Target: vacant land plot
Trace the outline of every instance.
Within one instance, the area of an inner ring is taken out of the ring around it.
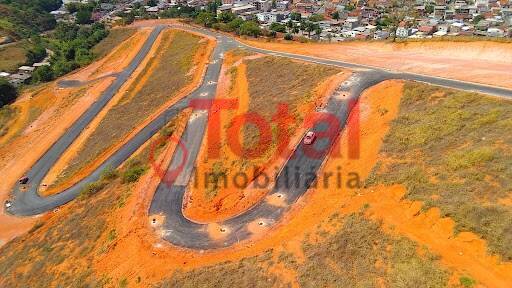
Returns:
[[[93,266],[94,260],[108,252],[115,244],[119,234],[114,220],[116,216],[123,213],[135,182],[146,172],[149,165],[150,146],[146,146],[139,153],[128,160],[125,166],[117,170],[108,170],[104,171],[100,180],[85,187],[80,196],[75,202],[61,208],[58,215],[50,218],[42,217],[36,225],[26,234],[8,243],[0,249],[0,287],[111,287],[113,283],[112,277],[104,271],[94,271]],[[174,133],[182,114],[171,120],[158,136],[164,140]],[[159,149],[164,150],[169,142],[163,142]]]
[[[252,205],[264,195],[265,189],[245,191],[254,177],[264,168],[273,173],[275,168],[271,164],[277,165],[275,161],[282,157],[277,148],[279,141],[278,137],[292,137],[299,135],[304,116],[315,111],[316,105],[329,94],[316,88],[324,83],[331,81],[333,76],[342,70],[332,67],[295,61],[283,58],[252,54],[242,50],[235,50],[227,53],[225,65],[227,83],[219,83],[221,87],[227,86],[228,91],[216,97],[238,101],[237,110],[223,110],[220,116],[220,126],[219,157],[208,155],[214,146],[211,142],[200,156],[201,160],[196,175],[200,187],[192,187],[190,194],[193,200],[186,208],[187,216],[200,221],[218,220],[240,212]],[[231,129],[235,120],[245,115],[256,115],[270,126],[270,137],[263,139],[258,128],[250,122],[238,127],[235,131]],[[243,172],[247,177],[246,184],[236,184],[231,180]],[[227,181],[212,181],[206,173],[217,175],[226,175]],[[289,117],[284,113],[277,115],[279,105],[287,106]],[[236,137],[241,149],[235,148],[231,141]],[[287,129],[278,126],[284,119],[287,123]],[[265,148],[256,150],[257,144]]]
[[[512,185],[512,120],[512,102],[477,94],[444,89],[422,84],[409,83],[405,86],[399,116],[394,121],[381,149],[381,159],[374,169],[367,185],[382,184],[404,184],[408,190],[408,199],[424,201],[424,209],[439,207],[444,215],[455,219],[457,231],[471,231],[487,240],[490,251],[501,256],[503,260],[512,261],[512,206],[508,204],[511,197]]]
[[[0,49],[0,71],[14,71],[27,60],[26,57],[26,42],[19,42],[19,43],[8,45]]]
[[[128,28],[124,27],[122,28],[117,28],[110,30],[109,35],[99,43],[93,48],[93,52],[96,57],[101,58],[105,56],[113,50],[117,46],[122,42],[134,35],[137,30],[136,28]]]
[[[151,59],[144,69],[116,105],[110,109],[73,158],[58,178],[56,184],[60,183],[96,159],[110,147],[122,139],[148,117],[165,103],[177,95],[180,90],[190,83],[193,76],[191,70],[194,66],[194,57],[199,49],[204,49],[206,42],[200,43],[201,37],[184,32],[168,31],[163,34],[162,45],[155,57]]]
[[[314,235],[305,240],[302,249],[305,257],[301,260],[292,253],[271,250],[259,256],[244,259],[239,262],[228,262],[213,266],[193,270],[189,272],[178,272],[161,283],[157,287],[265,287],[290,287],[285,277],[277,277],[272,272],[272,267],[280,267],[280,271],[286,271],[295,277],[300,287],[447,287],[449,273],[439,266],[436,257],[421,249],[413,242],[404,238],[395,238],[383,232],[377,223],[367,220],[362,214],[358,213],[343,217],[336,214],[331,217],[326,225],[337,230],[335,233],[320,230]],[[322,240],[312,242],[313,238]],[[421,257],[417,251],[422,251]]]
[[[314,99],[314,89],[323,81],[328,77],[340,72],[342,70],[332,67],[295,61],[289,59],[277,57],[265,57],[247,61],[247,77],[249,85],[249,112],[254,112],[258,113],[270,122],[280,104],[288,105],[290,112],[294,118],[289,131],[294,131],[298,126],[302,124],[306,112],[310,112],[314,106],[310,106],[318,99]],[[257,137],[255,129],[249,130],[248,128],[244,136],[248,147]]]

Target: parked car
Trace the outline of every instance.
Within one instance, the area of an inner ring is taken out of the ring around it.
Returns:
[[[303,143],[307,145],[308,145],[312,144],[315,140],[316,138],[316,134],[312,131],[308,131],[310,132],[307,132],[304,138]]]
[[[10,209],[12,206],[12,202],[10,200],[6,200],[4,203],[4,205],[6,209]]]
[[[19,184],[26,184],[28,182],[29,178],[26,176],[23,177],[19,179]]]

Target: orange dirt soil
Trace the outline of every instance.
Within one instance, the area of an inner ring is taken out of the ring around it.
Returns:
[[[131,216],[117,223],[124,231],[118,239],[113,249],[95,264],[97,271],[106,271],[115,278],[140,275],[143,280],[140,287],[157,280],[177,269],[189,269],[257,255],[271,248],[277,251],[286,250],[303,259],[301,247],[305,235],[315,231],[318,223],[329,218],[332,214],[342,211],[342,199],[348,200],[350,195],[356,193],[356,190],[338,189],[323,189],[311,190],[294,205],[291,210],[277,226],[270,229],[255,229],[257,233],[252,240],[239,243],[230,248],[201,252],[177,248],[160,239],[159,235],[152,232],[151,224],[146,215],[154,191],[159,182],[159,177],[152,172],[143,176],[132,195],[136,195],[126,204]],[[395,81],[388,81],[365,92],[361,100],[361,119],[359,125],[363,136],[360,141],[361,157],[356,160],[343,160],[343,158],[331,158],[325,165],[325,169],[332,169],[338,166],[340,161],[351,162],[351,166],[343,166],[343,176],[348,172],[359,172],[362,178],[368,175],[376,161],[382,139],[386,135],[389,123],[397,114],[402,85]],[[341,137],[342,148],[346,146],[348,139],[346,130]],[[383,115],[376,111],[384,107],[389,112]],[[212,232],[212,237],[219,237],[218,233]],[[169,155],[164,163],[169,163]],[[285,273],[288,277],[294,273]],[[214,224],[210,229],[216,228]]]
[[[214,40],[209,39],[205,49],[200,49],[196,55],[194,61],[195,65],[192,69],[193,77],[191,82],[180,91],[159,109],[157,110],[121,141],[113,145],[92,162],[62,183],[43,192],[47,195],[55,194],[73,185],[88,175],[130,139],[168,107],[174,104],[189,94],[201,83],[203,76],[206,71],[206,64],[215,44]],[[96,128],[111,107],[112,108],[124,95],[126,90],[130,87],[137,76],[144,68],[152,57],[159,57],[158,51],[163,49],[172,43],[172,37],[168,43],[161,43],[162,35],[160,35],[155,44],[145,59],[126,83],[120,88],[120,92],[115,96],[91,123],[88,127],[71,146],[64,154],[63,156],[50,171],[45,179],[45,183],[52,183],[69,162],[79,150],[87,138]],[[152,72],[148,72],[141,82],[137,84],[135,91],[128,91],[133,96],[145,84]],[[174,33],[175,30],[167,30],[163,33]],[[153,67],[159,62],[155,61]]]
[[[240,156],[233,152],[227,145],[225,139],[223,141],[220,154],[222,159],[214,159],[208,158],[208,144],[203,145],[199,155],[195,178],[190,184],[187,191],[184,212],[185,216],[194,221],[205,223],[213,221],[218,222],[242,213],[261,200],[268,193],[268,189],[256,189],[249,183],[246,188],[239,188],[229,179],[235,179],[237,173],[243,172],[250,177],[254,174],[252,168],[245,168],[241,165]],[[217,91],[216,99],[238,99],[238,110],[223,110],[220,117],[222,139],[227,136],[225,131],[235,116],[242,115],[248,112],[250,100],[245,61],[266,56],[259,54],[243,56],[228,52],[225,56],[225,62],[222,68],[221,77]],[[322,105],[334,91],[337,86],[348,77],[349,73],[342,72],[326,79],[315,89],[312,101],[299,107],[302,115],[310,113],[318,106]],[[214,196],[209,195],[204,183],[208,182],[206,174],[215,171],[215,163],[221,163],[226,169],[228,184],[225,188],[221,183]],[[266,174],[273,175],[286,161],[288,155],[274,155],[267,159],[249,159],[251,165],[265,168]],[[297,130],[291,143],[298,143],[306,128],[305,126]],[[236,79],[231,79],[229,70],[237,68]],[[211,117],[209,121],[214,121]]]
[[[379,42],[352,42],[332,44],[316,43],[278,42],[266,42],[259,40],[241,40],[252,46],[266,49],[344,61],[373,66],[399,71],[416,73],[453,79],[512,88],[512,79],[509,74],[512,69],[512,43],[500,43],[487,41],[469,42],[418,42],[399,43]]]
[[[113,80],[111,76],[77,88],[59,88],[56,81],[25,91],[13,105],[19,108],[17,116],[7,134],[0,138],[0,174],[3,178],[0,182],[0,201],[2,202],[9,197],[10,190],[14,184],[44,153],[66,130],[97,98]],[[115,52],[122,47],[129,46],[137,50],[142,44],[132,42],[133,38],[142,43],[149,34],[147,29],[143,29],[122,43],[108,55],[90,65],[60,79],[88,81],[98,78],[92,75],[100,69],[102,75],[120,72],[129,62],[135,53],[120,54]],[[2,225],[0,232],[0,245],[28,230],[35,222],[35,217],[19,218],[7,215],[2,211],[0,218]],[[101,67],[103,63],[112,61],[118,64],[109,71]],[[36,119],[32,119],[34,111],[40,112]]]
[[[489,287],[505,287],[512,280],[511,265],[498,263],[497,258],[486,254],[485,243],[470,233],[452,234],[453,223],[450,219],[440,218],[436,208],[425,213],[419,213],[421,203],[403,200],[404,190],[401,186],[383,187],[373,187],[366,190],[352,189],[344,186],[340,189],[326,188],[321,185],[316,189],[312,189],[294,205],[281,223],[271,229],[261,229],[250,242],[245,241],[230,248],[208,251],[194,251],[176,248],[161,239],[148,228],[152,225],[145,216],[154,190],[160,181],[154,173],[149,173],[142,178],[133,194],[141,196],[132,197],[128,205],[129,211],[118,224],[123,232],[112,249],[94,265],[97,271],[107,272],[115,278],[142,276],[141,287],[158,280],[163,276],[168,276],[176,269],[190,269],[261,254],[270,248],[274,248],[274,257],[284,250],[295,254],[300,264],[303,259],[301,247],[305,235],[316,230],[319,223],[335,213],[347,214],[356,212],[369,203],[366,213],[368,217],[384,221],[383,225],[389,232],[407,236],[441,256],[441,262],[455,271],[450,282],[456,282],[455,275],[469,275],[480,283]],[[386,81],[364,92],[359,104],[360,110],[359,129],[361,137],[359,144],[360,154],[359,159],[348,159],[344,156],[349,143],[349,129],[344,130],[339,140],[342,157],[332,157],[324,163],[323,172],[340,170],[343,177],[350,172],[358,173],[362,179],[366,178],[379,157],[379,150],[390,123],[398,114],[400,98],[403,84],[397,81]],[[293,287],[297,285],[294,272],[280,269],[276,266],[269,271],[289,280]],[[171,148],[165,154],[165,163],[170,162]],[[352,117],[349,122],[349,128],[356,123]],[[212,232],[212,237],[219,237],[218,233]],[[320,176],[318,183],[323,183],[323,177]],[[213,223],[209,230],[217,228]]]

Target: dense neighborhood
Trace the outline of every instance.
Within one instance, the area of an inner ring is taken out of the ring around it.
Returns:
[[[258,23],[261,28],[298,35],[318,40],[333,41],[343,41],[349,39],[386,39],[390,37],[405,38],[424,38],[450,36],[512,37],[512,3],[502,0],[430,0],[396,1],[389,0],[363,1],[338,0],[330,1],[292,0],[221,0],[216,7],[216,14],[230,13],[246,21],[252,20]],[[199,11],[207,9],[212,1],[202,0],[179,0],[145,1],[141,0],[118,4],[102,3],[92,15],[93,20],[109,23],[120,23],[127,18],[156,18],[165,15],[166,10],[176,7],[193,8]],[[59,10],[51,12],[60,20],[74,21],[76,15],[70,14],[65,5],[73,1],[67,0]],[[317,24],[312,31],[308,31],[303,22],[309,19]]]
[[[140,19],[179,17],[194,18],[200,23],[215,29],[255,36],[261,35],[275,37],[280,36],[287,40],[321,41],[338,42],[356,39],[364,40],[405,39],[415,39],[453,36],[475,36],[501,38],[512,37],[512,4],[503,0],[426,0],[403,1],[395,0],[357,1],[341,0],[328,1],[292,0],[219,0],[215,2],[204,0],[154,0],[144,1],[140,0],[110,3],[96,2],[85,0],[65,0],[60,8],[50,12],[58,23],[77,23],[82,24],[99,22],[109,25],[124,25]],[[46,58],[29,66],[23,65],[14,73],[0,72],[0,77],[7,79],[12,85],[17,86],[30,80],[34,71],[37,67],[50,65],[50,53]],[[90,10],[79,8],[86,5]],[[247,22],[244,28],[241,27],[243,22]],[[241,28],[245,31],[240,33]]]

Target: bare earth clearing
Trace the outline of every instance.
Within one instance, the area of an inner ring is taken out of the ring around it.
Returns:
[[[512,79],[510,75],[512,68],[512,43],[481,42],[421,42],[399,43],[377,42],[358,42],[334,44],[271,42],[244,40],[245,43],[261,48],[292,53],[338,60],[373,66],[404,72],[408,72],[454,79],[512,88]]]

